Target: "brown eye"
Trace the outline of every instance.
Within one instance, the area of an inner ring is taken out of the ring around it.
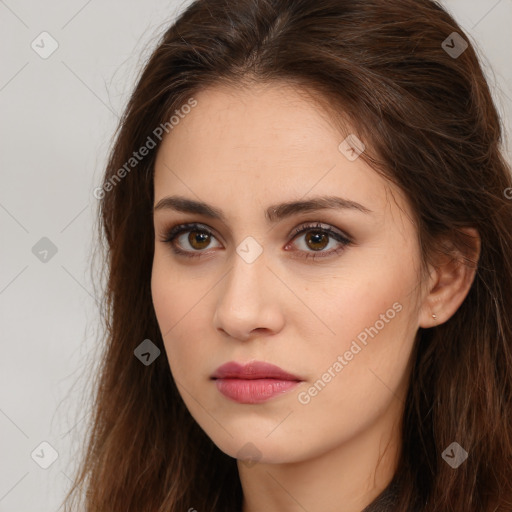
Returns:
[[[318,223],[313,225],[304,225],[296,229],[292,234],[292,240],[301,239],[303,247],[292,251],[302,258],[319,258],[332,256],[344,250],[346,246],[351,244],[352,240],[341,232],[336,231],[329,226],[325,227]],[[190,258],[198,257],[209,253],[204,250],[211,246],[211,242],[216,239],[210,230],[199,224],[183,224],[174,227],[160,240],[165,243],[169,243],[176,254]],[[285,250],[297,243],[291,242],[285,246]],[[334,248],[329,250],[323,250],[334,242]]]
[[[171,244],[173,251],[177,254],[189,257],[197,257],[201,256],[205,249],[210,246],[212,239],[215,239],[210,230],[198,224],[186,224],[176,226],[168,231],[166,235],[162,238],[162,242]]]
[[[352,240],[341,232],[336,231],[329,226],[324,227],[319,223],[311,225],[304,225],[296,229],[292,234],[294,236],[293,240],[297,239],[302,241],[298,251],[292,251],[300,254],[296,257],[311,258],[320,258],[332,256],[339,253],[352,243]],[[331,240],[334,240],[334,245],[339,247],[329,250],[323,250],[330,245]],[[288,247],[295,244],[287,244]]]
[[[328,235],[323,232],[319,231],[308,231],[305,237],[307,245],[312,249],[316,251],[324,249],[329,243],[329,239]]]
[[[190,246],[197,250],[201,250],[207,248],[210,242],[210,237],[211,239],[210,233],[203,230],[190,230],[189,234],[187,239]]]

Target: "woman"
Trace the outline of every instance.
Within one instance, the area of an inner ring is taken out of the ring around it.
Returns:
[[[462,28],[436,3],[428,0],[241,0],[202,0],[192,3],[165,34],[146,65],[128,105],[99,192],[108,277],[105,316],[108,331],[87,451],[66,505],[70,506],[83,488],[87,510],[160,511],[429,511],[512,511],[512,261],[512,180],[501,150],[502,126],[474,50]]]

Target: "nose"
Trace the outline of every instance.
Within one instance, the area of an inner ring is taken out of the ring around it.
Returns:
[[[232,338],[245,341],[259,335],[269,336],[278,333],[283,327],[284,321],[283,312],[277,291],[280,287],[284,289],[283,285],[268,267],[266,261],[262,255],[253,262],[249,264],[236,254],[233,266],[217,288],[219,295],[213,319],[215,329]]]

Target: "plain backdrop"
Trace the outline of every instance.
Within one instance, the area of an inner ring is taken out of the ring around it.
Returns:
[[[73,454],[86,426],[83,390],[89,383],[81,379],[86,362],[99,343],[97,332],[99,318],[90,269],[97,203],[92,193],[99,184],[112,136],[137,74],[165,27],[191,2],[187,1],[51,0],[44,2],[12,0],[0,1],[0,33],[2,62],[0,73],[1,150],[0,155],[1,182],[0,197],[1,254],[0,277],[1,340],[0,365],[0,512],[56,512],[69,485],[74,463]],[[509,162],[512,106],[512,0],[447,0],[443,2],[477,47],[506,129]]]

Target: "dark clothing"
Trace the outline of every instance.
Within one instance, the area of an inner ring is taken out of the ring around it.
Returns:
[[[390,483],[375,500],[362,510],[361,512],[390,512],[394,511],[394,506],[396,502],[397,498],[397,494],[398,488],[396,479],[393,479]]]

